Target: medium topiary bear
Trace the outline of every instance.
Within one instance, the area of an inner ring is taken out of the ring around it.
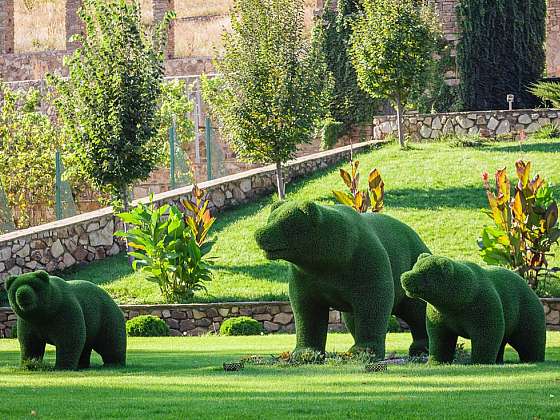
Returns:
[[[430,360],[439,363],[449,363],[453,361],[458,336],[471,339],[472,343],[472,363],[479,364],[503,363],[504,345],[509,344],[517,351],[522,362],[540,362],[544,360],[546,335],[545,317],[543,307],[536,295],[519,275],[509,270],[495,267],[485,269],[473,263],[465,262],[456,262],[444,257],[425,255],[420,256],[412,270],[402,275],[402,283],[408,296],[422,299],[428,302],[427,315],[427,325],[430,342]]]
[[[408,226],[388,216],[373,213],[361,214],[346,206],[324,206],[311,202],[295,203],[277,203],[273,208],[267,224],[256,232],[256,241],[270,259],[283,259],[292,263],[289,281],[289,294],[295,317],[297,339],[296,352],[310,350],[325,352],[325,348],[330,307],[342,311],[343,320],[354,338],[355,344],[351,351],[368,351],[383,359],[385,353],[385,338],[391,313],[405,320],[411,328],[413,340],[409,353],[416,355],[427,351],[427,334],[425,326],[425,303],[421,300],[407,298],[400,284],[400,275],[411,268],[420,254],[429,251],[416,233]]]
[[[105,291],[91,282],[83,281],[66,281],[42,271],[7,278],[6,285],[10,305],[18,317],[17,324],[18,338],[20,343],[22,363],[32,359],[43,360],[46,342],[56,346],[56,369],[66,369],[89,368],[92,349],[100,354],[105,365],[113,365],[124,366],[126,357],[126,333],[124,316],[119,308]]]

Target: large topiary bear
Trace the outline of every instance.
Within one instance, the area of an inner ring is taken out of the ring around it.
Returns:
[[[126,333],[124,316],[119,308],[105,291],[91,282],[83,281],[66,281],[42,271],[7,278],[6,285],[10,305],[18,317],[17,324],[18,338],[20,343],[22,362],[33,359],[42,360],[46,343],[56,346],[56,369],[65,369],[89,368],[92,349],[100,354],[105,365],[124,366],[126,357]]]
[[[546,335],[545,317],[543,307],[536,295],[528,286],[525,280],[512,271],[496,267],[485,269],[473,263],[465,262],[456,262],[444,257],[426,255],[420,256],[412,270],[402,275],[402,283],[408,296],[422,299],[428,302],[427,315],[427,325],[430,342],[430,360],[439,363],[448,363],[453,361],[458,336],[471,339],[472,343],[472,363],[479,364],[503,363],[504,345],[509,344],[517,351],[522,362],[539,362],[544,360]]]
[[[275,205],[266,225],[256,232],[257,243],[266,253],[267,258],[287,260],[292,263],[289,284],[289,294],[295,317],[297,340],[296,351],[309,350],[325,351],[329,312],[329,307],[342,311],[343,320],[356,341],[351,351],[371,351],[381,358],[385,356],[385,338],[389,318],[392,313],[404,319],[410,326],[414,340],[410,348],[411,355],[427,352],[427,335],[425,325],[425,303],[420,300],[407,298],[400,284],[400,275],[411,268],[420,254],[429,251],[416,233],[406,225],[388,216],[373,213],[361,214],[346,206],[324,206],[310,202],[297,203],[289,202]]]

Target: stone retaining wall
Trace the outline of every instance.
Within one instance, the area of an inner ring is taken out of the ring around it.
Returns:
[[[286,301],[277,301],[273,302],[251,302],[177,305],[122,305],[121,308],[127,320],[140,315],[153,315],[164,319],[170,328],[172,336],[197,336],[205,334],[218,332],[221,324],[226,319],[239,316],[248,316],[262,323],[264,330],[268,333],[293,333],[295,329],[294,319],[290,303]],[[560,331],[560,298],[558,299],[541,299],[547,316],[547,329]],[[0,308],[0,338],[11,337],[11,330],[16,321],[16,317],[10,308]],[[329,331],[341,332],[346,331],[339,311],[331,310],[329,317]]]
[[[40,269],[45,269],[50,272],[57,270],[63,270],[77,264],[83,264],[119,253],[121,243],[113,236],[114,232],[121,229],[118,218],[114,217],[111,207],[27,229],[16,231],[0,236],[0,288],[7,276]],[[275,165],[270,165],[238,174],[201,183],[200,187],[207,191],[210,202],[209,207],[213,212],[226,209],[274,192],[276,188]],[[348,146],[299,158],[288,163],[285,168],[285,175],[287,183],[342,161],[349,160],[352,151],[366,151],[379,141],[367,141],[353,146]],[[182,199],[191,195],[192,185],[153,196],[156,204],[177,203]],[[148,199],[140,199],[144,202]]]
[[[436,139],[445,135],[478,135],[489,138],[497,137],[505,135],[517,138],[522,130],[529,134],[534,133],[544,125],[552,123],[560,124],[560,110],[550,109],[529,109],[525,110],[501,111],[481,111],[433,114],[406,114],[404,118],[405,133],[415,140]],[[396,115],[373,117],[373,139],[383,139],[390,134],[397,135]]]

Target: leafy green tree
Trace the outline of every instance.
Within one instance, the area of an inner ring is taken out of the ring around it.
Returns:
[[[37,206],[52,206],[54,202],[55,176],[55,156],[58,140],[57,131],[47,116],[39,111],[41,96],[39,90],[33,89],[26,92],[14,90],[0,80],[0,139],[0,186],[4,187],[9,207],[15,210],[15,224],[17,228],[25,228],[30,226],[33,212]],[[0,227],[4,224],[13,222],[11,220],[0,220]]]
[[[327,92],[330,82],[324,60],[318,48],[304,38],[304,13],[303,0],[235,0],[232,11],[232,31],[223,33],[225,54],[214,63],[221,76],[215,79],[203,78],[203,92],[213,114],[220,122],[223,132],[240,158],[252,162],[276,164],[278,192],[280,199],[284,198],[284,183],[282,173],[282,164],[295,156],[299,144],[312,141],[318,123],[324,114],[328,97]]]
[[[149,32],[142,26],[139,5],[125,0],[84,0],[80,15],[85,24],[85,36],[74,37],[82,46],[65,60],[69,73],[68,81],[50,76],[57,94],[55,105],[69,139],[69,147],[81,171],[95,187],[108,192],[116,199],[120,200],[126,210],[128,204],[128,191],[131,184],[138,180],[146,179],[160,160],[160,144],[152,140],[157,136],[159,122],[157,117],[164,73],[163,64],[167,30],[174,14],[168,13],[159,25]]]
[[[530,92],[529,87],[541,78],[545,68],[546,0],[463,0],[458,4],[457,13],[461,35],[457,50],[457,60],[458,74],[461,81],[459,93],[464,110],[484,110],[503,109],[507,107],[506,96],[513,93],[516,98],[516,107],[529,108],[536,106],[536,99]]]
[[[332,9],[331,0],[325,3],[321,20],[313,33],[315,41],[324,54],[328,69],[332,74],[334,83],[329,103],[329,110],[331,117],[335,120],[344,124],[343,131],[349,131],[355,124],[366,122],[372,118],[378,106],[378,102],[361,89],[358,83],[356,73],[349,56],[349,45],[352,32],[351,21],[362,11],[361,0],[337,0],[336,11]]]
[[[354,20],[350,54],[360,86],[373,97],[389,99],[393,104],[397,113],[398,136],[401,147],[405,147],[403,128],[403,111],[410,99],[421,91],[431,68],[437,37],[433,16],[428,6],[421,6],[414,0],[363,0],[363,12]]]

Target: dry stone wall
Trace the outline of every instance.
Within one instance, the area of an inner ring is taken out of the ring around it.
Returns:
[[[112,208],[105,208],[96,211],[31,228],[0,235],[0,288],[6,277],[43,268],[50,272],[67,269],[77,264],[85,264],[94,260],[99,260],[119,252],[121,244],[112,234],[121,228],[119,220],[113,216]],[[234,175],[202,183],[198,185],[207,191],[210,202],[209,207],[214,213],[255,199],[271,193],[276,190],[275,166],[271,165]],[[285,166],[285,176],[288,183],[296,179],[313,173],[341,161],[349,159],[352,151],[365,151],[378,142],[371,141],[318,153],[294,160]],[[154,200],[155,204],[178,203],[181,198],[190,197],[193,186],[189,186],[155,195]]]
[[[248,316],[260,322],[267,333],[293,333],[295,329],[293,313],[289,302],[283,301],[273,302],[245,302],[202,304],[172,305],[122,305],[121,308],[127,320],[142,315],[153,315],[161,318],[167,323],[173,336],[198,336],[210,333],[217,333],[222,322],[228,318],[240,316]],[[542,299],[543,304],[547,319],[547,329],[560,331],[560,299]],[[0,338],[11,338],[11,331],[16,322],[16,315],[8,308],[0,308]],[[329,331],[336,332],[343,332],[347,330],[341,320],[341,315],[339,311],[331,310],[329,316]]]
[[[404,120],[405,133],[415,140],[421,140],[436,139],[446,135],[478,135],[489,138],[504,136],[511,136],[517,139],[522,130],[528,134],[534,133],[544,125],[552,123],[560,124],[560,110],[550,109],[532,109],[528,110],[500,111],[485,111],[435,114],[406,114]],[[373,139],[382,139],[391,134],[397,135],[396,116],[378,116],[373,119]]]

